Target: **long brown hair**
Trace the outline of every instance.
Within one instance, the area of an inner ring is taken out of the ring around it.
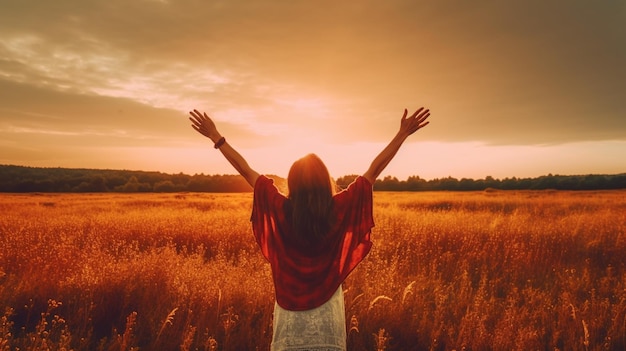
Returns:
[[[288,176],[289,197],[291,205],[291,221],[295,236],[301,241],[311,243],[324,237],[331,228],[334,219],[332,215],[333,196],[335,192],[335,185],[325,165],[317,155],[309,154],[295,162],[290,169]]]

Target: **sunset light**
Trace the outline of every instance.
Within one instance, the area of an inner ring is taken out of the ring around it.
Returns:
[[[0,0],[0,329],[0,350],[155,350],[359,350],[626,350],[626,0],[344,0]]]
[[[220,130],[260,173],[285,174],[292,161],[309,152],[318,153],[336,176],[362,172],[396,132],[404,107],[412,111],[422,106],[432,109],[431,125],[410,138],[384,174],[400,177],[520,177],[553,174],[610,174],[626,172],[621,156],[626,150],[626,65],[626,16],[623,5],[616,3],[589,4],[585,2],[459,3],[384,1],[310,3],[296,2],[245,2],[133,1],[128,5],[69,2],[33,6],[14,2],[0,13],[0,164],[52,167],[130,169],[168,172],[234,174],[234,170],[209,143],[191,129],[187,113],[194,108],[209,113]]]

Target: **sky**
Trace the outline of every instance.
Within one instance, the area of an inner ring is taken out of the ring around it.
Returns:
[[[430,124],[409,137],[381,176],[436,178],[533,177],[544,175],[615,174],[626,171],[626,2],[609,0],[448,1],[406,0],[320,1],[286,0],[60,0],[56,1],[0,0],[0,164],[54,167],[141,170],[193,174],[232,174],[236,173],[209,140],[192,130],[187,113],[194,108],[209,113],[226,139],[258,173],[286,176],[293,161],[311,152],[320,155],[334,177],[362,173],[397,132],[404,107],[411,112],[422,106],[431,109]]]

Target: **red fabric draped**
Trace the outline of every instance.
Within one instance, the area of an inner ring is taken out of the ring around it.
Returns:
[[[337,220],[325,239],[316,243],[304,245],[295,241],[290,220],[286,215],[290,200],[280,193],[270,178],[261,175],[255,184],[253,207],[251,220],[254,234],[264,256],[270,263],[272,271],[277,303],[283,308],[289,310],[307,310],[320,306],[331,297],[353,269],[361,262],[371,249],[370,232],[374,224],[372,214],[372,186],[365,177],[359,177],[344,190],[333,196],[333,210]]]

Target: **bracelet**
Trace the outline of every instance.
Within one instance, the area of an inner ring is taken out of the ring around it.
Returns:
[[[215,149],[219,149],[225,142],[226,141],[225,137],[221,137],[215,144],[214,147]]]

